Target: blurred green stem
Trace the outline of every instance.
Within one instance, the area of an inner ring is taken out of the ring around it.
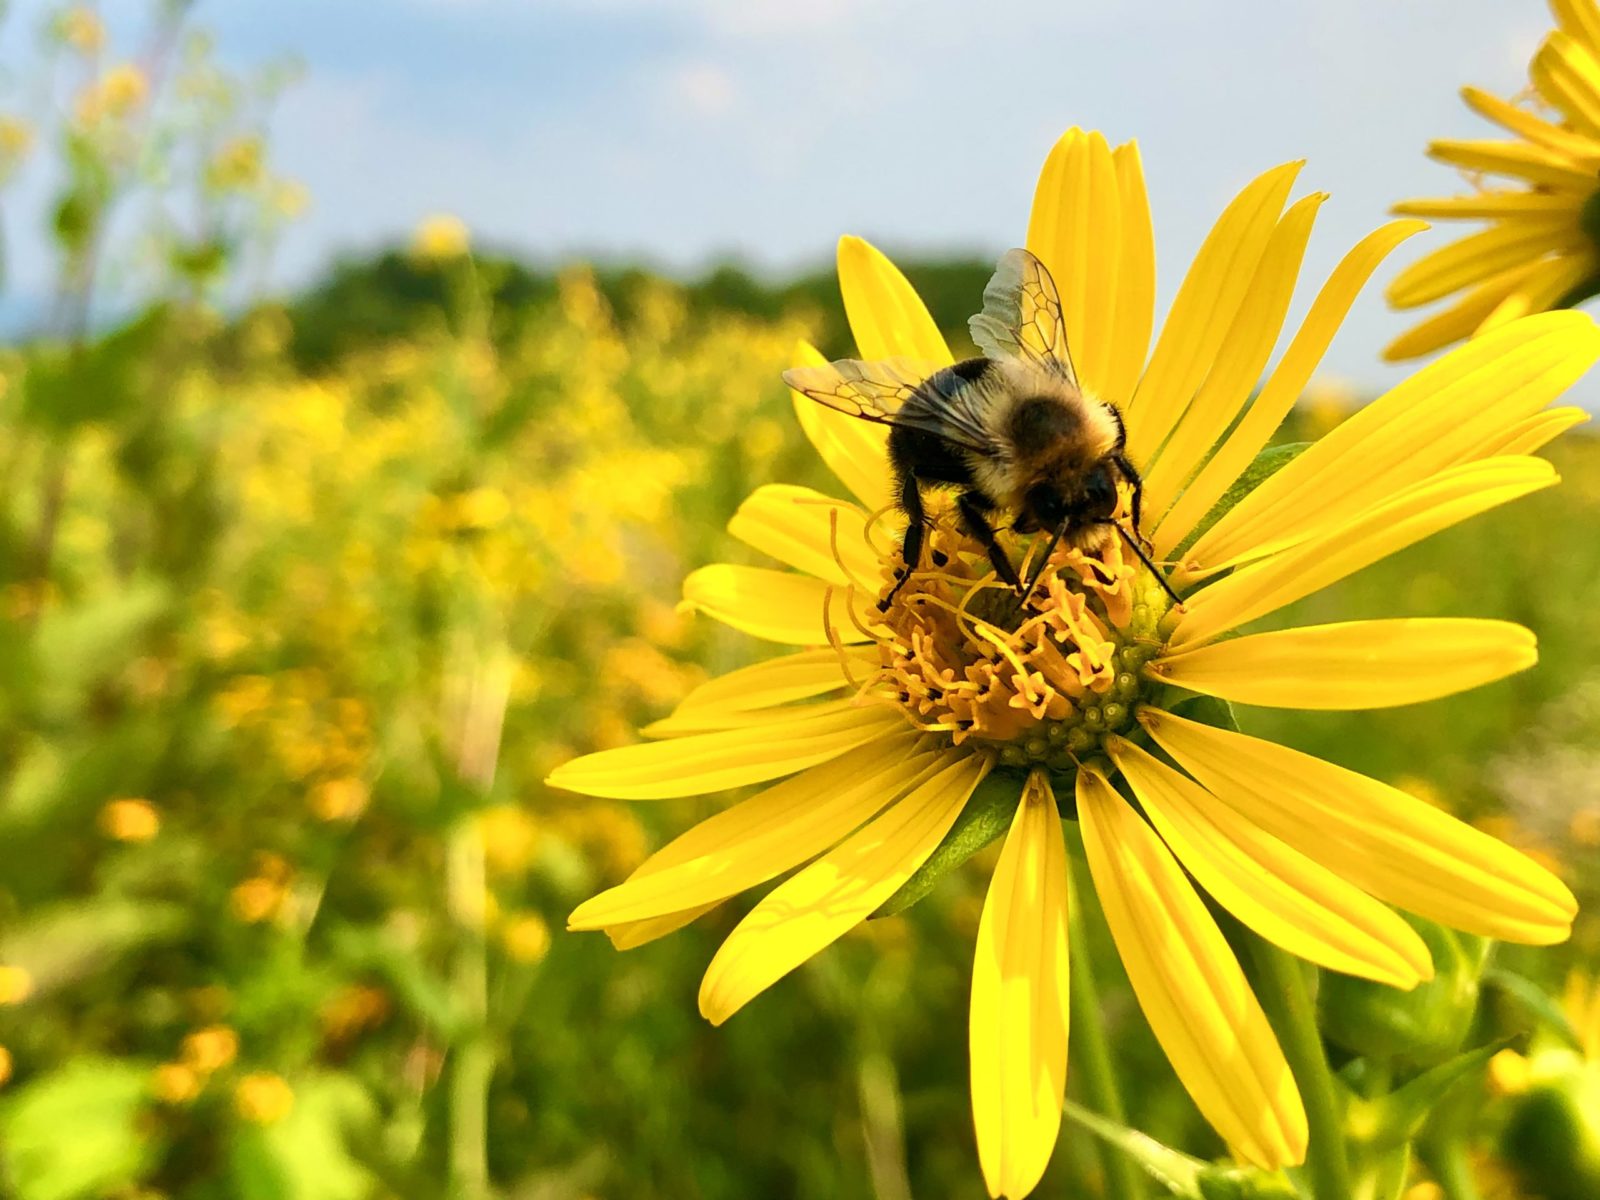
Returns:
[[[458,1200],[479,1200],[490,1195],[487,1155],[487,1101],[495,1065],[489,1027],[486,909],[487,878],[484,843],[475,808],[459,815],[448,837],[446,872],[447,903],[456,941],[451,985],[456,1013],[466,1032],[456,1048],[449,1095],[450,1123],[449,1164],[452,1197]],[[511,659],[502,645],[475,656],[470,640],[463,638],[456,648],[455,694],[446,697],[446,726],[455,736],[458,776],[484,798],[492,789],[508,698]]]
[[[1079,863],[1075,857],[1069,870],[1069,917],[1070,975],[1069,1000],[1073,1074],[1082,1082],[1084,1096],[1093,1112],[1119,1125],[1126,1125],[1126,1117],[1109,1051],[1079,899],[1087,890],[1074,885]],[[1146,1194],[1143,1181],[1133,1162],[1119,1149],[1101,1140],[1098,1145],[1105,1176],[1104,1195],[1110,1200],[1141,1200]]]
[[[1306,1168],[1314,1200],[1349,1200],[1352,1194],[1340,1103],[1316,1020],[1316,1010],[1306,979],[1307,965],[1253,934],[1248,935],[1251,956],[1261,976],[1260,999],[1279,1040],[1300,1092],[1307,1115],[1309,1140]]]
[[[493,1070],[493,1053],[487,1039],[487,953],[484,910],[485,866],[482,838],[476,822],[469,815],[459,819],[451,833],[447,850],[447,897],[456,937],[452,990],[456,1011],[466,1030],[463,1041],[455,1048],[455,1062],[451,1077],[449,1103],[451,1120],[449,1161],[451,1195],[459,1200],[477,1200],[488,1195],[487,1148],[487,1096]]]

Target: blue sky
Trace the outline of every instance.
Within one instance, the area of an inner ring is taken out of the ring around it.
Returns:
[[[827,261],[839,233],[862,233],[890,251],[998,251],[1021,240],[1034,176],[1049,144],[1072,123],[1140,140],[1151,186],[1163,299],[1169,297],[1211,220],[1242,183],[1271,164],[1306,157],[1300,191],[1329,190],[1307,261],[1307,279],[1317,279],[1402,196],[1456,191],[1456,176],[1422,156],[1429,137],[1486,135],[1456,95],[1468,81],[1508,94],[1524,85],[1526,60],[1551,21],[1540,0],[1231,0],[1227,3],[891,0],[201,0],[196,18],[216,31],[222,56],[240,65],[293,52],[307,69],[278,112],[275,147],[281,166],[310,185],[315,206],[282,247],[281,282],[306,280],[333,254],[401,239],[427,212],[459,213],[482,239],[548,263],[578,256],[644,260],[683,271],[731,254],[774,272]],[[1327,361],[1330,370],[1371,388],[1398,377],[1375,361],[1379,347],[1405,324],[1373,289],[1358,305]],[[1444,237],[1435,231],[1404,247],[1396,263]],[[140,0],[110,0],[110,15],[141,9]]]

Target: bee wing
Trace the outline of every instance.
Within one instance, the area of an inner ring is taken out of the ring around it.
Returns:
[[[1044,264],[1028,250],[1019,248],[1007,251],[1001,258],[996,271],[984,291],[984,310],[969,320],[969,329],[976,345],[987,357],[1027,359],[1060,375],[1075,387],[1079,386],[1069,350],[1060,299],[1053,280]]]
[[[929,364],[901,359],[868,362],[850,359],[833,361],[825,366],[794,368],[782,373],[787,385],[828,407],[860,419],[921,430],[978,452],[992,452],[993,443],[982,422],[982,398],[978,390],[948,370]],[[923,399],[907,408],[907,402],[920,392]]]

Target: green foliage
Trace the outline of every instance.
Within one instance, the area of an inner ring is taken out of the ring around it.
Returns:
[[[140,1127],[141,1115],[148,1102],[148,1067],[133,1060],[83,1057],[33,1081],[0,1104],[0,1144],[3,1148],[3,1179],[8,1181],[7,1193],[21,1200],[90,1200],[137,1181],[159,1149]]]

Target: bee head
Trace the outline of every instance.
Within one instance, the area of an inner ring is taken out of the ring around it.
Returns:
[[[1118,496],[1108,465],[1102,462],[1064,488],[1059,479],[1042,480],[1029,487],[1024,494],[1023,510],[1016,527],[1022,532],[1059,528],[1065,521],[1075,525],[1085,525],[1109,519],[1117,508]]]

